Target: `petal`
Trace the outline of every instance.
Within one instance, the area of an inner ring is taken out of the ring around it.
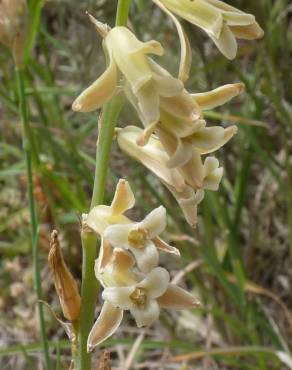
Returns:
[[[224,170],[223,167],[220,167],[211,174],[204,180],[204,188],[209,190],[216,191],[218,190],[221,180],[222,179]]]
[[[129,29],[125,27],[115,27],[110,31],[110,35],[107,38],[107,43],[113,45],[118,46],[122,49],[124,49],[127,53],[132,54],[154,54],[159,56],[163,55],[163,48],[159,42],[152,40],[145,42],[138,40],[136,36]]]
[[[135,257],[136,259],[138,268],[144,273],[148,273],[150,271],[155,267],[158,265],[159,257],[159,255],[157,249],[154,244],[150,241],[149,241],[146,246],[142,249],[131,247],[129,248]]]
[[[92,208],[88,215],[86,220],[85,223],[87,225],[97,233],[100,235],[102,235],[104,231],[109,225],[109,220],[111,216],[111,208],[107,206],[102,205]]]
[[[259,25],[259,24],[255,22],[255,23],[250,25],[244,26],[230,26],[231,31],[232,31],[236,38],[248,40],[261,39],[264,35],[264,31]]]
[[[219,167],[219,162],[217,158],[213,157],[208,157],[205,159],[204,166],[204,175],[207,176]]]
[[[236,57],[237,51],[237,44],[236,39],[234,35],[230,29],[226,24],[223,24],[222,30],[218,39],[211,34],[209,34],[209,35],[217,47],[221,52],[227,59],[232,60]]]
[[[109,264],[113,255],[113,249],[109,243],[103,238],[102,237],[101,244],[101,245],[98,259],[96,259],[95,264],[95,272],[97,278],[101,272],[102,273],[107,264]]]
[[[218,126],[215,126],[211,127],[204,127],[199,130],[193,135],[191,137],[191,143],[199,150],[209,151],[213,151],[213,148],[218,148],[219,143],[224,142],[225,137],[224,132],[225,132],[224,128]]]
[[[131,223],[129,224],[118,224],[112,225],[106,228],[104,232],[104,237],[113,247],[120,248],[128,249],[129,248],[128,237],[129,233],[135,224]]]
[[[156,132],[163,146],[167,152],[170,158],[166,163],[167,167],[172,168],[179,167],[177,166],[182,166],[186,163],[192,158],[192,154],[193,150],[191,142],[181,139],[167,130],[162,127],[158,126]]]
[[[151,124],[143,130],[141,137],[138,138],[136,142],[138,144],[136,145],[142,146],[146,145],[149,141],[151,136],[154,132],[156,128],[157,124],[157,122],[155,122]]]
[[[101,282],[104,287],[125,286],[131,286],[136,284],[137,280],[136,276],[132,270],[136,262],[134,258],[131,253],[129,253],[123,249],[115,248],[111,256],[111,260],[108,263],[103,270],[97,270],[96,276]]]
[[[206,2],[215,7],[219,9],[217,10],[230,11],[234,11],[241,12],[240,10],[220,0],[205,0]]]
[[[117,69],[111,53],[109,53],[109,65],[105,72],[90,86],[84,91],[80,94],[78,98],[74,101],[72,105],[72,109],[77,112],[88,112],[93,111],[99,108],[111,98],[115,90],[117,83]]]
[[[126,180],[120,179],[117,185],[115,193],[114,198],[111,204],[112,213],[115,214],[122,214],[126,211],[134,207],[135,203],[135,198],[131,188],[129,184]]]
[[[180,41],[181,49],[181,54],[179,70],[178,78],[182,81],[184,82],[189,79],[189,74],[191,66],[192,56],[192,52],[188,38],[182,27],[180,23],[177,19],[159,0],[155,0],[154,2],[171,18],[175,25],[177,30]]]
[[[141,136],[143,132],[140,128],[133,126],[129,126],[125,128],[117,130],[117,139],[120,149],[125,153],[144,165],[160,179],[174,187],[178,190],[181,190],[184,186],[184,180],[178,171],[169,169],[166,164],[169,159],[169,157],[158,139],[152,136],[144,147],[137,145],[137,141]]]
[[[213,191],[217,191],[223,175],[223,167],[219,167],[219,162],[216,158],[212,157],[207,157],[204,163],[204,174],[205,172],[204,181],[204,189],[212,190]]]
[[[199,151],[195,149],[193,149],[193,151],[191,159],[185,164],[179,168],[179,170],[185,180],[186,183],[195,189],[201,188],[203,185],[203,181],[204,173],[202,161],[201,156]]]
[[[173,136],[180,138],[188,137],[196,132],[204,125],[205,121],[201,119],[197,119],[193,121],[186,121],[182,119],[173,116],[162,109],[160,111],[160,116],[159,127],[164,131],[170,132]]]
[[[130,84],[126,81],[125,83],[124,90],[126,96],[128,100],[132,105],[136,111],[140,120],[143,124],[144,127],[148,127],[149,123],[144,116],[138,103],[138,101],[137,97],[134,93]]]
[[[129,52],[134,54],[135,53],[143,52],[145,54],[152,54],[156,55],[161,56],[164,54],[164,50],[162,46],[158,41],[154,40],[149,40],[151,41],[144,42],[140,42],[140,45],[135,49],[130,50]]]
[[[115,248],[113,252],[112,260],[113,270],[116,270],[127,271],[132,268],[135,264],[135,260],[131,254],[127,252],[123,249],[117,248]]]
[[[137,91],[136,94],[138,102],[138,106],[141,113],[143,117],[143,123],[147,126],[151,125],[158,122],[160,117],[159,104],[159,96],[157,91],[153,85],[153,81],[146,84]]]
[[[103,290],[102,294],[102,298],[113,306],[118,307],[125,310],[130,309],[133,305],[132,300],[131,302],[130,296],[134,291],[135,290],[135,286],[132,286],[128,287],[108,287]]]
[[[182,166],[188,162],[191,158],[193,154],[193,147],[192,143],[182,139],[178,139],[177,142],[177,146],[175,151],[166,165],[170,168],[174,168],[180,166]]]
[[[167,77],[161,76],[154,74],[153,75],[153,81],[155,82],[155,86],[160,96],[167,97],[171,97],[176,95],[183,89],[183,85],[181,81],[171,76]]]
[[[113,254],[111,265],[111,269],[109,270],[109,274],[114,277],[115,285],[122,286],[130,286],[135,285],[137,281],[135,275],[132,270],[136,262],[132,254],[124,250],[119,248],[115,248]]]
[[[87,344],[87,351],[90,352],[98,345],[104,341],[112,335],[113,335],[120,325],[123,317],[123,310],[114,307],[110,304],[108,302],[104,302],[104,303],[99,316],[92,328],[89,334]]]
[[[160,102],[161,107],[167,112],[174,116],[183,120],[190,121],[196,120],[201,116],[201,112],[199,107],[190,94],[189,95],[185,89],[183,92],[178,95],[174,97],[166,98],[161,97]]]
[[[151,239],[159,235],[165,229],[166,225],[166,211],[165,207],[161,206],[159,206],[148,214],[143,221],[139,222],[137,226],[139,228],[145,229],[149,232],[148,236],[150,240]]]
[[[169,285],[165,293],[161,296],[157,298],[157,301],[160,306],[160,307],[165,308],[174,309],[178,310],[185,309],[200,307],[200,302],[188,292],[185,290],[173,284],[169,284]]]
[[[139,283],[139,287],[145,288],[148,292],[148,296],[151,298],[155,298],[159,297],[164,294],[168,287],[170,278],[169,274],[167,270],[161,267],[156,267],[151,271],[143,281]]]
[[[252,24],[255,22],[255,18],[254,15],[241,12],[226,11],[222,13],[224,21],[226,22],[228,26],[244,26]]]
[[[217,141],[217,142],[214,146],[209,149],[200,148],[198,149],[201,155],[202,154],[207,154],[213,152],[217,150],[224,145],[236,134],[238,130],[236,126],[231,126],[225,129],[224,130],[224,134],[221,138],[221,139]]]
[[[236,96],[243,92],[245,85],[242,83],[237,83],[233,84],[228,84],[217,88],[211,91],[203,93],[196,94],[192,94],[193,98],[202,110],[206,110],[215,108],[221,106]]]
[[[105,43],[108,49],[112,51],[114,59],[118,67],[130,84],[134,93],[135,93],[147,83],[151,81],[152,77],[152,72],[147,59],[143,50],[144,44],[136,38],[136,37],[130,30],[125,27],[114,27],[108,34],[105,39]]]
[[[197,206],[199,202],[203,199],[204,195],[204,191],[200,190],[196,192],[191,187],[187,187],[184,191],[180,193],[176,191],[172,188],[168,186],[167,186],[170,191],[176,199],[182,211],[186,220],[192,228],[195,228],[197,223]]]
[[[160,66],[160,65],[150,58],[148,60],[150,65],[153,72],[153,79],[155,83],[157,90],[161,96],[166,97],[170,97],[178,95],[179,93],[183,91],[184,87],[183,83],[179,79],[175,78],[166,70]]]
[[[134,316],[136,323],[138,327],[148,326],[154,323],[159,318],[160,310],[158,303],[154,300],[149,300],[145,308],[144,309],[140,309],[135,307],[131,308],[130,313]]]
[[[156,247],[157,248],[162,251],[173,254],[179,256],[180,256],[180,251],[176,248],[170,245],[160,238],[158,237],[154,237],[153,240],[152,240]]]
[[[169,0],[160,0],[170,11],[178,15],[184,19],[216,36],[220,33],[222,26],[223,18],[220,11],[213,6],[209,4],[204,0],[198,0],[194,1],[184,0],[177,1]]]

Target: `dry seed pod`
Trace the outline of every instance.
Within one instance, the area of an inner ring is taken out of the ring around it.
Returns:
[[[80,311],[80,297],[77,284],[71,273],[67,267],[63,258],[58,238],[58,233],[55,229],[51,235],[50,251],[48,257],[49,265],[53,273],[55,286],[60,302],[63,312],[65,318],[71,321],[74,321],[78,319]]]

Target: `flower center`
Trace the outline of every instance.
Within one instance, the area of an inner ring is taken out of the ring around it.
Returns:
[[[141,229],[137,228],[139,229],[134,229],[129,232],[128,239],[129,244],[134,247],[138,249],[143,249],[145,246],[148,239],[148,231],[144,229]]]
[[[133,293],[130,296],[131,301],[139,308],[141,309],[145,309],[147,301],[147,290],[143,288],[139,287],[137,287]]]

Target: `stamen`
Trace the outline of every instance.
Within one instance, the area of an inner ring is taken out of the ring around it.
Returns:
[[[139,249],[143,249],[146,245],[146,243],[148,239],[148,231],[144,229],[138,228],[130,231],[128,237],[128,241],[131,246],[136,248]]]
[[[131,301],[139,308],[141,309],[145,309],[147,302],[147,291],[145,288],[137,287],[133,293],[130,296]]]

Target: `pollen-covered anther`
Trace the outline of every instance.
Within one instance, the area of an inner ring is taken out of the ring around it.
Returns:
[[[128,241],[131,246],[135,248],[142,249],[146,246],[147,241],[149,238],[149,232],[145,229],[141,228],[137,228],[130,231],[128,235]]]
[[[147,302],[147,290],[144,288],[140,287],[136,287],[136,288],[132,294],[130,296],[131,301],[140,309],[145,309]]]

